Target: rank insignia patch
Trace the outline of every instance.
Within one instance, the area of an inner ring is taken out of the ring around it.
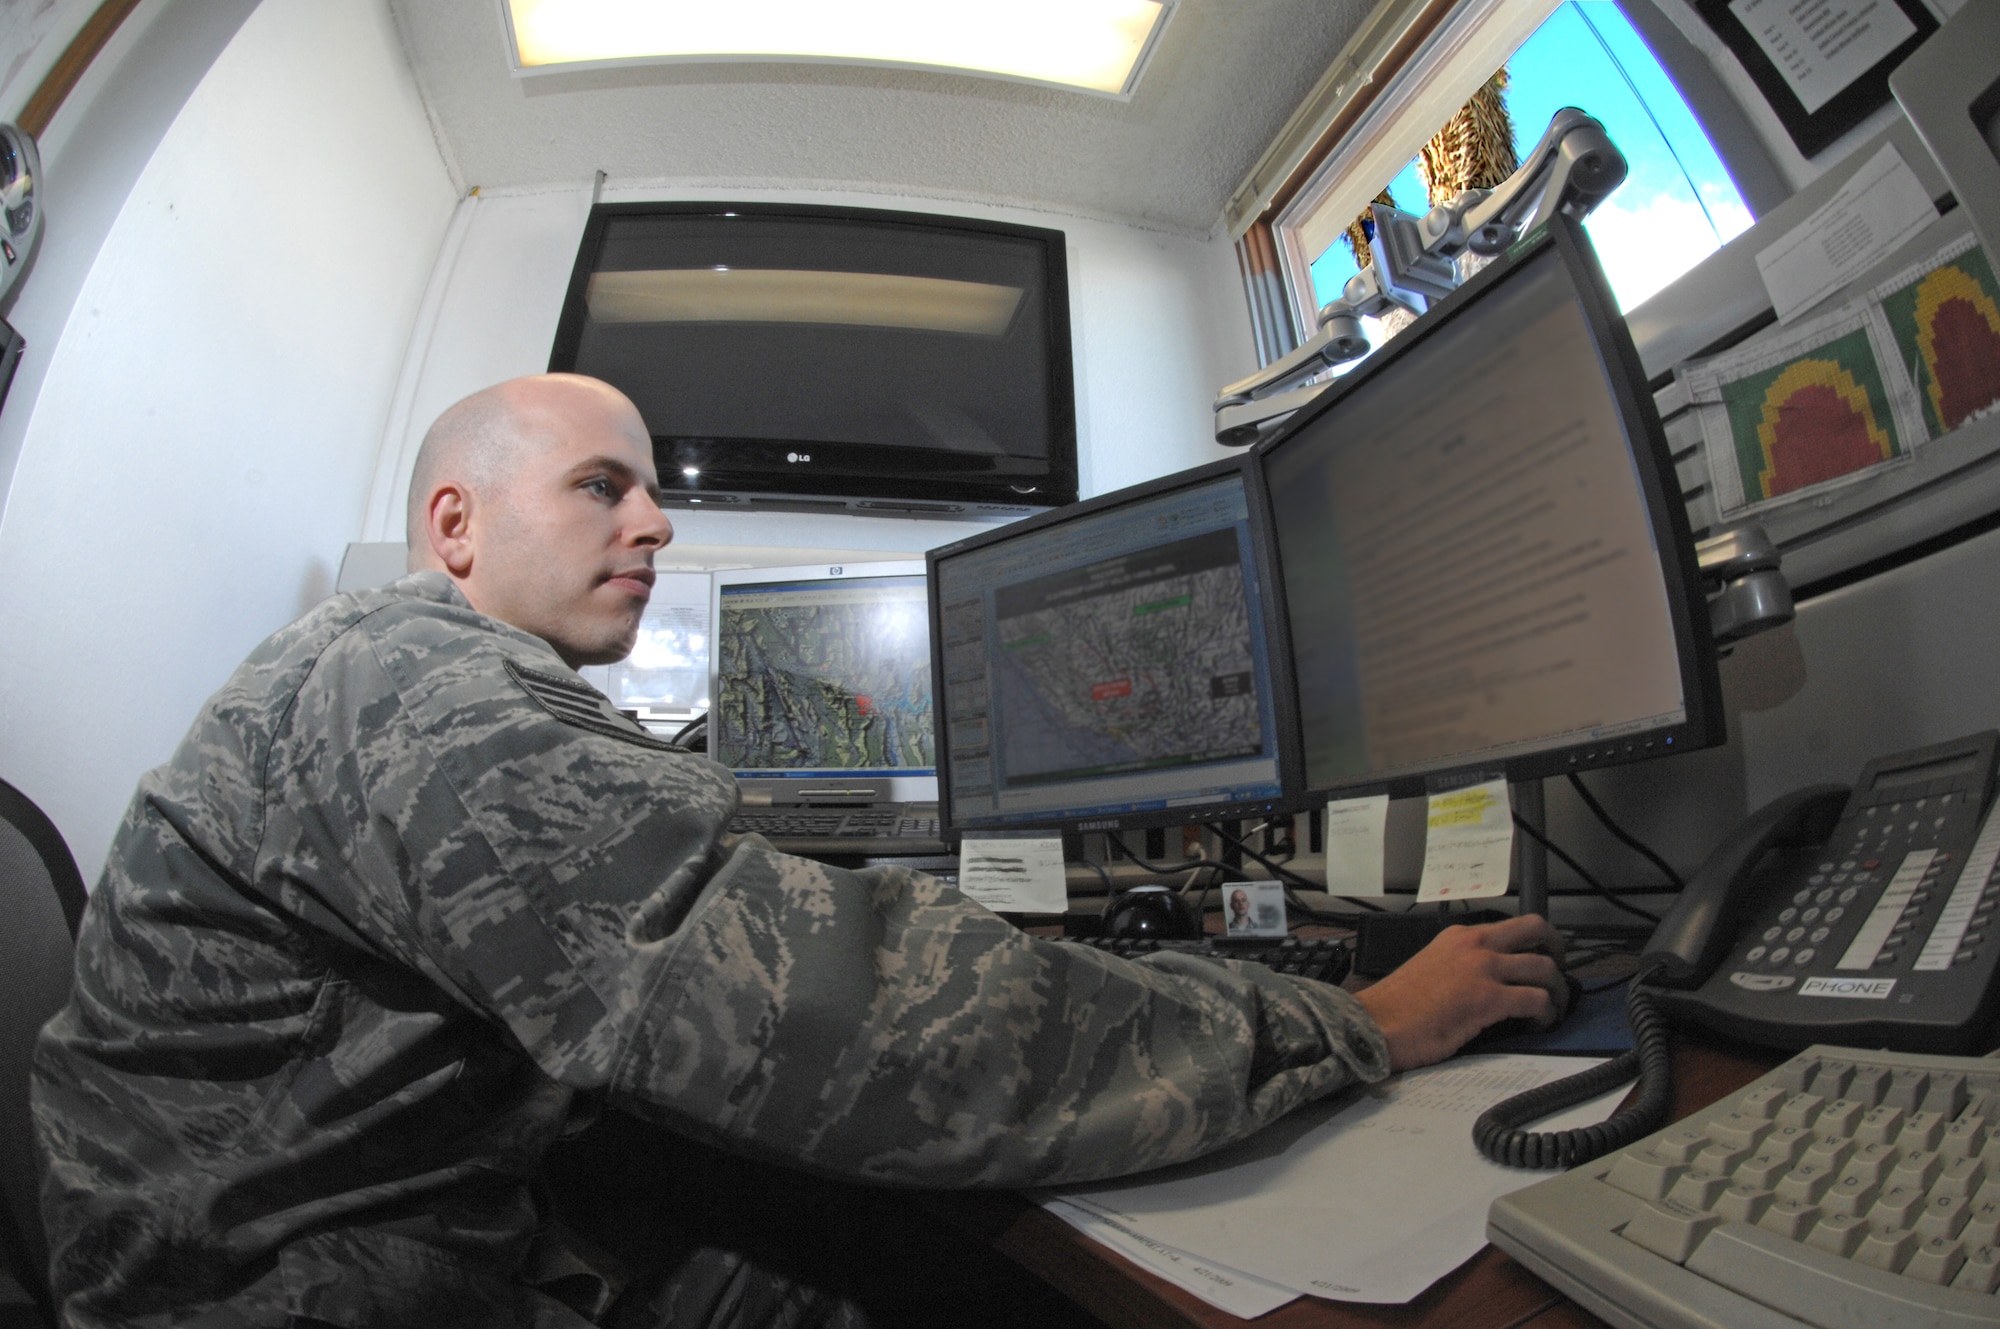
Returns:
[[[607,697],[585,683],[531,669],[510,658],[503,661],[507,672],[532,699],[556,719],[575,727],[660,750],[683,751],[669,740],[651,733],[616,709]]]

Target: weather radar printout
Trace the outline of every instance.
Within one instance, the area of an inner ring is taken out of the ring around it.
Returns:
[[[737,772],[844,771],[928,771],[934,764],[928,624],[921,576],[800,585],[763,584],[723,590],[716,645],[722,684],[715,702],[717,758]]]
[[[1272,796],[1277,781],[1263,628],[1241,479],[1231,478],[1107,510],[944,561],[939,571],[954,815],[994,821],[1052,813],[1068,816]]]

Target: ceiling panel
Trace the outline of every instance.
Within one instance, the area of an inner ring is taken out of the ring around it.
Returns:
[[[389,0],[448,163],[460,185],[490,188],[573,181],[601,169],[615,181],[660,180],[712,186],[839,188],[988,200],[1100,214],[1173,231],[1209,234],[1233,190],[1370,9],[1370,0],[1182,0],[1129,102],[994,80],[921,71],[772,63],[681,64],[513,77],[508,70],[497,0]]]

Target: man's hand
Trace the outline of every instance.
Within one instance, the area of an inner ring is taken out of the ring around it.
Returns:
[[[1387,1038],[1393,1071],[1424,1066],[1446,1058],[1484,1028],[1503,1019],[1520,1017],[1553,1021],[1568,993],[1556,960],[1564,950],[1560,934],[1541,916],[1531,914],[1484,926],[1447,928],[1420,952],[1377,983],[1356,995]]]

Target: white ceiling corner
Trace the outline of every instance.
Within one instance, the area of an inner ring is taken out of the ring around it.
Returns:
[[[779,63],[677,64],[513,77],[509,71],[496,0],[389,0],[444,155],[463,187],[500,188],[571,182],[602,169],[610,179],[835,189],[974,199],[1112,217],[1140,225],[1204,236],[1212,232],[1230,195],[1371,8],[1374,0],[1181,0],[1129,101],[983,78],[909,70]]]

